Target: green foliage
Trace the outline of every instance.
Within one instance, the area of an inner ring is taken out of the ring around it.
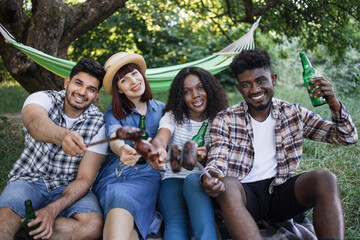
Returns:
[[[300,172],[316,169],[323,169],[331,171],[335,173],[338,179],[341,198],[345,216],[346,226],[346,239],[351,240],[360,238],[360,224],[358,216],[360,215],[360,208],[358,203],[360,198],[359,182],[360,176],[360,164],[358,156],[360,155],[360,143],[349,147],[341,146],[336,146],[324,143],[320,143],[304,140],[303,158],[300,167]],[[0,193],[5,186],[7,176],[14,161],[18,158],[22,151],[24,138],[20,122],[22,120],[15,120],[13,115],[1,115],[5,112],[0,112],[0,162],[2,163],[0,167]],[[329,110],[325,105],[314,109],[311,105],[309,98],[305,89],[301,87],[292,88],[284,84],[275,86],[275,97],[283,99],[292,102],[297,102],[330,120],[331,115]],[[360,128],[360,113],[358,109],[358,98],[342,97],[340,99],[344,104],[352,116],[358,129]],[[111,96],[102,90],[99,101],[97,104],[104,112],[111,100]],[[233,91],[227,93],[230,105],[234,105],[242,101],[241,95],[233,87]],[[24,96],[18,95],[22,89],[18,84],[13,87],[17,89],[7,96],[6,102],[11,102]],[[166,92],[161,94],[155,94],[153,98],[166,102],[168,94]],[[294,63],[285,58],[283,63],[279,62],[278,64],[285,67],[290,67]],[[0,94],[4,93],[3,88],[9,89],[3,83],[0,87]],[[1,97],[0,105],[0,109],[4,109],[2,105],[5,98]],[[291,79],[292,76],[285,75],[282,79]],[[22,106],[17,106],[17,112],[20,112]],[[311,218],[311,210],[307,215]],[[295,54],[297,59],[299,54]],[[288,66],[285,65],[288,61]]]
[[[357,1],[334,1],[330,3],[326,0],[284,1],[278,3],[270,9],[259,11],[264,5],[264,1],[253,1],[253,13],[258,13],[252,18],[247,18],[244,5],[234,0],[226,1],[222,0],[210,1],[197,0],[173,1],[157,1],[139,0],[141,1],[127,1],[127,7],[119,10],[97,27],[77,39],[69,49],[69,58],[75,62],[83,56],[91,57],[97,60],[102,64],[113,54],[120,51],[135,52],[143,55],[149,68],[169,66],[199,59],[222,49],[246,33],[254,20],[261,15],[260,27],[255,31],[255,38],[256,46],[270,51],[273,61],[274,70],[279,76],[278,84],[284,84],[290,86],[298,86],[302,85],[301,72],[301,65],[297,58],[298,51],[313,51],[316,55],[313,59],[322,59],[331,53],[333,63],[338,64],[340,59],[346,57],[344,53],[352,46],[356,49],[360,48],[359,18]],[[230,71],[224,71],[216,76],[223,84],[226,89],[231,89],[234,83],[234,79]],[[293,68],[286,68],[277,62],[279,58],[292,60]],[[279,44],[285,44],[289,48],[278,49]],[[286,75],[295,77],[290,80],[282,77]]]
[[[5,67],[4,63],[3,62],[1,56],[0,59],[0,84],[5,81],[13,80],[12,79],[12,77],[11,76]]]
[[[346,53],[346,56],[343,61],[336,65],[336,62],[331,58],[326,62],[325,69],[326,72],[329,77],[336,85],[337,92],[343,96],[354,97],[358,97],[360,94],[360,53],[354,49],[352,49]]]
[[[4,116],[0,116],[0,174],[0,193],[6,185],[7,176],[14,162],[20,155],[24,146],[23,142],[24,140],[21,124],[20,124],[14,120]]]
[[[71,60],[77,61],[83,56],[91,57],[103,63],[113,54],[120,51],[135,52],[143,55],[149,68],[169,66],[200,59],[222,49],[248,31],[247,27],[252,26],[249,24],[245,24],[246,28],[239,25],[237,28],[229,29],[228,35],[233,39],[221,37],[221,32],[206,14],[208,11],[202,11],[200,15],[196,7],[201,5],[199,1],[191,2],[192,1],[177,2],[173,5],[171,1],[150,1],[142,0],[137,2],[131,1],[127,1],[127,8],[121,9],[98,26],[73,42],[68,52]]]
[[[326,0],[308,1],[284,1],[264,13],[264,21],[274,24],[265,25],[263,31],[268,32],[274,31],[279,34],[271,35],[280,42],[284,39],[278,36],[285,36],[290,40],[299,37],[303,40],[298,43],[305,49],[314,50],[317,46],[321,44],[325,46],[334,54],[340,57],[351,47],[359,46],[359,34],[353,34],[355,30],[360,28],[358,26],[360,13],[358,6],[358,1],[354,0],[346,1],[330,1]]]
[[[23,105],[24,101],[29,94],[29,93],[22,88],[15,80],[10,80],[12,81],[6,81],[0,82],[0,96],[1,101],[0,108],[0,114],[3,113],[15,113],[20,112]]]
[[[136,3],[132,2],[128,2],[128,8],[121,9],[115,14],[110,17],[97,27],[76,40],[71,46],[69,50],[69,57],[73,60],[77,60],[84,56],[91,57],[103,64],[113,54],[120,51],[133,52],[143,54],[148,66],[152,68],[175,64],[195,59],[199,56],[203,57],[206,50],[200,49],[199,54],[196,54],[197,51],[192,51],[188,36],[188,32],[181,32],[181,26],[173,26],[171,22],[180,22],[177,14],[171,11],[169,4],[164,2],[149,4],[149,1],[137,1]]]

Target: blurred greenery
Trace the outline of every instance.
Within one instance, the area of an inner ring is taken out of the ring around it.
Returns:
[[[314,108],[311,104],[302,79],[302,68],[298,52],[305,51],[312,63],[322,75],[332,82],[338,97],[344,104],[352,116],[358,129],[360,125],[360,113],[358,105],[358,97],[360,93],[360,48],[359,9],[357,0],[343,1],[328,1],[324,0],[312,1],[282,1],[277,7],[262,14],[261,26],[255,32],[255,43],[257,48],[269,50],[272,60],[272,71],[278,75],[275,87],[275,97],[292,102],[296,102],[330,120],[331,115],[329,109],[325,106]],[[223,48],[247,32],[252,23],[240,22],[244,16],[244,6],[235,0],[224,1],[218,0],[214,1],[190,0],[154,1],[153,0],[127,1],[127,7],[118,11],[102,23],[73,42],[68,50],[70,60],[77,61],[84,56],[91,57],[103,64],[109,56],[119,51],[135,52],[143,55],[149,68],[168,66],[199,59]],[[360,194],[359,182],[360,176],[360,143],[349,147],[337,146],[304,140],[303,157],[299,172],[315,169],[326,169],[337,174],[346,223],[346,239],[360,239],[360,208],[359,204]],[[23,138],[20,113],[22,105],[28,94],[7,72],[0,57],[0,193],[5,185],[7,175],[12,165],[23,149]],[[215,75],[227,91],[230,106],[243,101],[241,96],[234,87],[235,79],[228,69]],[[111,101],[111,96],[101,89],[101,95],[96,104],[103,113]],[[169,93],[154,94],[154,98],[166,102]],[[26,14],[31,18],[31,1],[25,0]],[[253,1],[255,9],[261,7],[265,1]],[[75,5],[84,1],[67,0],[67,3]],[[341,8],[348,9],[342,13]],[[307,214],[311,219],[311,211]]]

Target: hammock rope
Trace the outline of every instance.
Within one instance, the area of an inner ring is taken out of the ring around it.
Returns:
[[[251,28],[247,33],[237,40],[218,52],[214,53],[210,56],[203,58],[199,60],[186,63],[158,68],[148,68],[145,75],[149,82],[151,88],[153,92],[160,92],[169,91],[172,81],[178,72],[185,67],[191,66],[195,66],[203,68],[207,70],[212,74],[216,74],[228,68],[234,56],[245,49],[254,49],[254,41],[253,34],[259,23],[261,17],[259,17],[257,21],[253,24]],[[57,75],[65,78],[69,76],[72,69],[76,62],[71,61],[55,57],[20,43],[0,24],[0,32],[3,36],[6,42],[14,46],[41,66]]]

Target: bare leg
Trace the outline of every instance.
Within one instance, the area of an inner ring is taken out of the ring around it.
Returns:
[[[0,239],[5,240],[10,240],[14,239],[15,235],[22,227],[21,218],[19,215],[9,208],[5,207],[1,207],[0,210]]]
[[[131,213],[124,209],[118,208],[114,208],[109,211],[107,215],[105,223],[103,236],[104,240],[113,240],[117,239],[128,240],[138,240],[139,238],[136,230],[135,229],[133,215],[132,217]]]
[[[70,218],[61,217],[57,217],[55,221],[53,235],[52,233],[51,239],[93,239],[99,239],[102,234],[103,222],[103,218],[99,214],[93,213],[76,213]]]
[[[220,205],[221,209],[227,229],[234,240],[246,239],[257,240],[262,239],[259,232],[258,228],[254,220],[250,214],[245,207],[246,201],[246,196],[245,191],[242,186],[240,182],[236,179],[232,177],[226,177],[222,179],[225,185],[225,192],[216,198]]]
[[[344,239],[344,218],[341,204],[336,176],[331,172],[318,170],[305,173],[298,177],[295,184],[295,194],[297,199],[301,205],[309,207],[310,206],[314,206],[313,217],[315,231],[319,239],[332,238]]]

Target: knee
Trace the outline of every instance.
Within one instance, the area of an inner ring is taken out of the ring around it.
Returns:
[[[81,239],[88,239],[86,240],[93,239],[100,239],[102,235],[103,227],[104,222],[103,217],[97,214],[94,213],[85,220],[87,221],[81,221],[81,227],[79,232],[83,232],[82,233]]]
[[[338,183],[336,175],[329,171],[321,170],[316,170],[314,171],[313,172],[314,176],[315,184],[319,190],[324,189],[324,188],[328,190],[329,190],[335,187],[337,190]]]
[[[230,176],[227,176],[221,179],[221,182],[222,180],[224,184],[226,189],[238,189],[241,184],[238,179],[235,178]]]
[[[192,191],[202,189],[202,186],[200,182],[200,174],[194,173],[192,173],[185,178],[183,186],[185,191],[188,190]]]
[[[185,178],[184,183],[200,183],[200,174],[196,173],[193,173],[189,175]]]
[[[220,195],[219,194],[218,201],[224,200],[227,201],[236,201],[243,202],[245,197],[245,191],[240,182],[236,178],[227,176],[227,177],[222,178],[221,181],[223,181],[225,188],[225,192]]]

